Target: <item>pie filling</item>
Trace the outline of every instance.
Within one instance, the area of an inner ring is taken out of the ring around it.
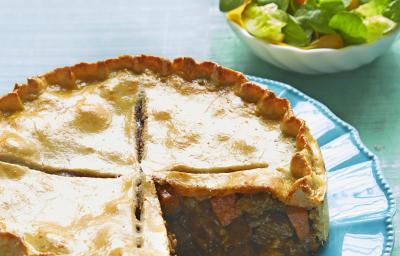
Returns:
[[[267,192],[252,194],[233,194],[226,196],[202,199],[177,195],[170,186],[162,185],[157,185],[157,191],[164,217],[166,221],[168,236],[173,255],[183,256],[188,255],[247,255],[252,256],[277,255],[314,255],[322,245],[313,226],[313,220],[308,216],[315,216],[312,211],[297,207],[287,206],[275,199]]]

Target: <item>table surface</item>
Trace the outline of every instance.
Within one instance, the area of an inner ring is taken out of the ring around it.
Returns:
[[[209,59],[244,73],[281,81],[289,84],[327,105],[338,116],[355,127],[359,132],[362,140],[380,159],[382,169],[393,190],[397,203],[397,211],[399,211],[400,197],[400,40],[384,55],[371,64],[353,71],[329,75],[308,76],[284,71],[265,63],[253,55],[231,32],[223,16],[219,11],[217,0],[158,0],[137,1],[131,0],[97,1],[91,0],[82,1],[76,0],[65,1],[61,0],[46,1],[38,0],[1,0],[0,6],[0,94],[10,90],[15,82],[23,82],[25,78],[61,66],[69,65],[83,61],[93,61],[125,54],[146,54],[159,55],[171,58],[179,56],[191,56],[199,60]],[[398,213],[395,218],[396,234],[396,243],[393,255],[400,255],[400,219]]]

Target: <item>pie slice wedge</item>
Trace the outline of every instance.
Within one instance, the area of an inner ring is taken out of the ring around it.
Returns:
[[[135,109],[139,101],[140,86],[136,81],[132,81],[132,73],[123,69],[123,60],[119,62],[117,68],[110,59],[107,66],[104,62],[92,64],[83,63],[70,67],[56,69],[41,76],[30,78],[26,84],[16,84],[14,91],[0,98],[0,160],[8,162],[17,163],[48,172],[71,172],[82,175],[110,177],[130,173],[133,166],[137,165],[137,148],[136,143],[137,129]]]
[[[137,246],[137,242],[140,238],[135,229],[137,222],[135,217],[136,201],[135,175],[104,179],[81,177],[68,177],[48,174],[12,164],[0,162],[0,251],[2,256],[37,255],[110,255],[135,255],[136,251],[141,251]]]

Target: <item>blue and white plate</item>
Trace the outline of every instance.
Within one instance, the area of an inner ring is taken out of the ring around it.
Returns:
[[[318,140],[325,162],[328,173],[328,200],[330,220],[330,228],[329,241],[319,255],[328,256],[350,256],[381,255],[390,256],[394,243],[393,217],[395,212],[395,201],[389,186],[384,179],[378,163],[378,159],[361,142],[358,133],[354,128],[337,117],[324,105],[288,85],[278,82],[257,77],[249,76],[251,80],[265,86],[273,91],[279,96],[289,99],[297,116],[305,120],[315,138]]]

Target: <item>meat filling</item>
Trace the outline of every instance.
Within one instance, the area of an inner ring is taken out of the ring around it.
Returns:
[[[309,211],[298,207],[288,207],[271,197],[269,193],[245,194],[234,194],[222,197],[213,197],[209,199],[198,199],[191,197],[187,197],[176,194],[170,186],[157,186],[158,195],[161,203],[163,214],[167,224],[168,234],[174,254],[179,256],[198,255],[210,256],[227,255],[234,256],[238,255],[249,256],[312,255],[319,249],[320,243],[309,219]]]

